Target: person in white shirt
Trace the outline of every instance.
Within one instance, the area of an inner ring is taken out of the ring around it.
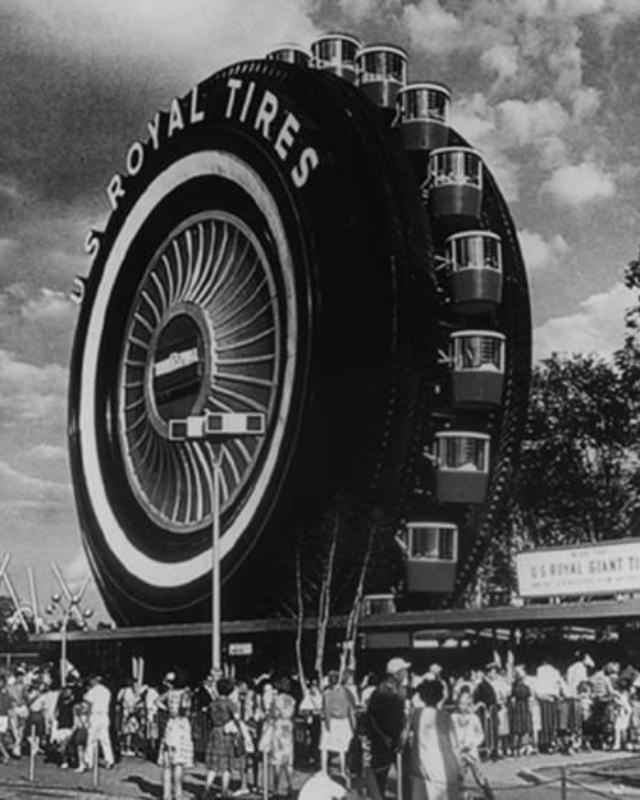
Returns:
[[[575,655],[575,661],[568,667],[566,675],[567,695],[572,698],[578,698],[579,694],[579,686],[588,679],[588,669],[592,668],[595,666],[593,661],[588,654],[584,654],[578,650]]]
[[[552,700],[560,695],[563,685],[563,681],[560,672],[545,659],[541,663],[537,670],[536,677],[536,688],[539,699]]]
[[[109,734],[109,710],[111,698],[111,692],[102,682],[101,676],[97,675],[90,680],[90,689],[85,693],[84,700],[90,705],[90,712],[88,736],[84,768],[92,768],[94,757],[98,757],[98,745],[102,748],[106,769],[114,767],[114,757]]]

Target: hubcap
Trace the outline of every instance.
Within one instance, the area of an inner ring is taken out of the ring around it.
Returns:
[[[169,420],[212,412],[259,412],[266,415],[268,425],[276,404],[282,357],[281,338],[282,328],[272,267],[258,239],[240,218],[219,211],[200,214],[185,221],[170,234],[152,258],[137,289],[126,326],[119,378],[119,435],[129,483],[144,511],[164,528],[177,533],[188,533],[211,521],[211,459],[216,458],[221,466],[220,496],[223,513],[241,494],[257,469],[264,437],[245,437],[212,441],[197,439],[176,442],[168,440]]]

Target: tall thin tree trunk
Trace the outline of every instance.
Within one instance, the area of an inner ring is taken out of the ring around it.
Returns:
[[[304,615],[304,602],[302,588],[302,576],[300,551],[299,542],[296,545],[296,592],[297,604],[296,635],[295,648],[297,665],[300,684],[305,693],[307,689],[307,685],[302,654]]]
[[[321,683],[324,675],[324,658],[327,632],[331,606],[331,593],[334,564],[340,526],[340,516],[338,511],[336,513],[331,542],[327,556],[320,589],[318,608],[318,623],[316,643],[316,656],[315,669]]]
[[[342,678],[348,665],[350,669],[356,667],[354,663],[347,664],[348,658],[355,662],[355,656],[358,627],[366,577],[373,548],[373,544],[377,533],[377,527],[374,523],[370,529],[365,554],[363,558],[352,606],[347,620],[347,624],[345,634],[345,645],[341,654],[340,677]]]

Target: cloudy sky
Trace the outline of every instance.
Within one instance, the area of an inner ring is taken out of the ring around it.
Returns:
[[[534,313],[536,358],[556,349],[607,354],[621,344],[623,312],[632,299],[621,284],[623,264],[635,256],[640,238],[640,57],[640,2],[631,0],[195,0],[0,0],[0,550],[12,553],[11,575],[21,594],[26,596],[26,565],[34,565],[42,599],[55,587],[48,563],[55,556],[72,582],[81,580],[87,569],[81,548],[70,485],[66,446],[66,395],[70,349],[77,310],[67,297],[74,275],[88,272],[83,244],[90,227],[103,228],[108,211],[104,187],[113,173],[122,168],[128,144],[143,136],[147,119],[208,74],[234,61],[260,55],[286,40],[308,45],[318,33],[337,28],[353,32],[365,42],[388,41],[404,46],[410,52],[410,79],[443,81],[453,89],[453,125],[482,151],[512,206],[530,276]],[[102,608],[94,589],[90,589],[89,604]]]

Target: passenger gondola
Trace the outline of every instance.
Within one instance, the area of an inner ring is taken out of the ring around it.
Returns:
[[[406,588],[409,593],[447,593],[452,591],[454,585],[458,553],[458,526],[448,522],[409,522],[407,526],[406,541]]]
[[[311,46],[313,68],[330,72],[352,84],[357,84],[357,68],[356,63],[357,55],[361,47],[361,42],[357,37],[341,33],[328,33],[315,40]]]
[[[455,406],[480,406],[500,403],[503,389],[505,368],[505,349],[506,337],[502,334],[494,331],[478,330],[463,330],[450,334],[450,353],[453,402]]]
[[[267,53],[265,59],[279,61],[299,66],[308,66],[310,62],[310,55],[307,50],[295,44],[286,44],[272,50]]]
[[[475,226],[480,221],[483,191],[483,161],[478,151],[468,147],[443,147],[431,151],[429,161],[429,207],[434,217],[449,230],[456,231],[466,227]]]
[[[453,307],[459,314],[481,314],[491,312],[502,302],[503,272],[501,238],[491,231],[468,230],[450,236],[446,241],[446,257],[451,269],[451,290]]]
[[[376,106],[390,111],[394,111],[399,90],[406,84],[408,59],[406,51],[399,47],[388,45],[371,45],[361,49],[357,55],[358,77],[358,83],[364,93]]]
[[[436,433],[437,453],[437,500],[442,503],[456,503],[479,504],[484,502],[488,485],[490,440],[489,435],[477,432],[449,430]]]

